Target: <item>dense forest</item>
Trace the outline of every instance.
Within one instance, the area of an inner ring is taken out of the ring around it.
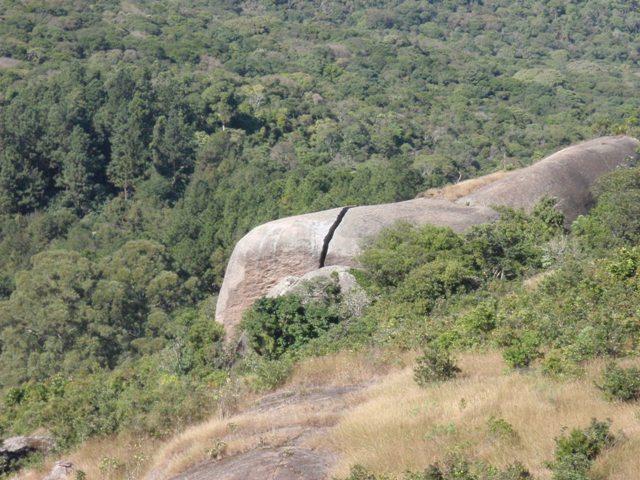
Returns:
[[[117,1],[1,1],[0,10],[0,387],[5,405],[0,411],[0,437],[46,427],[64,449],[93,436],[135,427],[146,435],[162,436],[210,411],[230,375],[251,373],[268,386],[284,351],[311,354],[327,351],[322,341],[291,349],[286,344],[236,364],[222,346],[223,331],[213,320],[215,300],[233,244],[253,226],[279,217],[333,207],[403,200],[425,189],[495,171],[527,165],[572,142],[605,134],[640,134],[640,10],[636,0],[452,1],[269,0]],[[577,239],[568,240],[542,204],[535,221],[519,212],[505,214],[503,223],[473,231],[471,241],[449,232],[389,234],[363,261],[371,270],[363,281],[376,301],[361,321],[345,322],[336,297],[314,313],[313,337],[342,338],[360,344],[402,338],[437,307],[453,322],[436,298],[474,293],[454,309],[477,305],[453,326],[444,322],[429,341],[459,348],[492,342],[528,358],[514,360],[515,367],[541,357],[545,348],[571,363],[596,354],[621,354],[637,347],[615,340],[624,332],[591,329],[579,353],[567,345],[577,326],[555,331],[527,316],[501,315],[500,308],[523,311],[528,303],[547,302],[561,316],[577,309],[552,297],[567,289],[598,298],[593,286],[617,262],[591,267],[589,261],[614,246],[633,246],[638,237],[632,198],[609,200],[623,180],[615,178],[599,192],[605,206],[579,221]],[[498,267],[504,283],[564,260],[557,242],[575,244],[571,267],[541,293],[508,296],[504,307],[498,306],[494,274]],[[437,235],[442,252],[417,262],[419,269],[385,273],[405,241],[431,244],[419,236]],[[622,301],[639,260],[637,250],[624,250],[629,267],[619,275],[616,298]],[[305,309],[289,298],[285,306],[260,304],[252,316],[275,318],[279,308],[295,309],[304,323]],[[404,320],[392,328],[375,312],[392,309]],[[520,339],[513,318],[539,329]],[[638,195],[637,176],[629,175],[628,195]],[[621,326],[636,335],[635,322]],[[615,338],[600,344],[597,335]]]

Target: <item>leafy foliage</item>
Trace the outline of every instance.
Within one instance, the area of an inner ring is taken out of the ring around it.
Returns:
[[[424,349],[423,355],[418,358],[414,371],[414,380],[421,386],[426,386],[433,382],[447,380],[454,378],[461,371],[456,365],[454,359],[449,351],[440,347],[433,347],[429,346]]]
[[[605,449],[613,445],[615,438],[609,431],[610,425],[608,421],[602,422],[592,419],[590,426],[584,429],[574,429],[567,435],[562,436],[556,439],[555,459],[549,465],[553,472],[553,480],[577,480],[586,479],[593,460]]]
[[[602,382],[597,386],[605,395],[609,400],[631,401],[640,398],[640,369],[634,368],[623,368],[619,367],[613,363],[609,363],[606,368],[603,375]]]
[[[260,298],[247,313],[243,319],[241,327],[246,333],[250,347],[257,353],[271,359],[277,359],[289,351],[293,352],[301,348],[304,344],[317,337],[340,321],[340,316],[333,306],[314,301],[303,301],[302,297],[294,294],[289,294],[274,298]]]

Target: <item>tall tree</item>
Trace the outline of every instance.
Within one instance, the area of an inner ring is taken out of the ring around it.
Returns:
[[[150,116],[150,108],[148,102],[140,93],[136,92],[126,108],[122,110],[117,117],[115,126],[111,141],[112,148],[111,155],[111,161],[106,172],[110,181],[116,186],[122,189],[126,201],[137,180],[143,176],[149,164],[149,153],[146,140],[146,126]]]
[[[154,166],[157,172],[170,180],[172,186],[181,188],[186,182],[195,162],[195,143],[193,127],[186,122],[184,115],[181,111],[173,110],[168,115],[159,117],[154,126],[152,141],[150,148]]]
[[[92,168],[90,156],[90,140],[88,135],[84,132],[82,128],[76,126],[73,130],[70,137],[68,148],[63,160],[62,168],[62,172],[58,179],[58,185],[64,189],[63,199],[65,203],[72,207],[76,212],[81,213],[85,212],[89,208],[87,204],[91,197],[93,189],[92,174]]]

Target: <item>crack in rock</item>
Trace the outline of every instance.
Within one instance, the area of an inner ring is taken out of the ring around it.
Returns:
[[[330,243],[338,226],[340,225],[346,214],[353,206],[348,206],[343,208],[339,213],[334,223],[333,223],[324,239],[323,243],[323,247],[321,253],[319,263],[319,269],[324,267]]]

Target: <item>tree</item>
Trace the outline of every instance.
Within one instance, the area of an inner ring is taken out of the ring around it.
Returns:
[[[62,172],[57,181],[58,185],[64,189],[63,202],[73,208],[76,212],[80,213],[86,211],[88,207],[87,203],[90,199],[93,191],[92,172],[92,168],[89,150],[90,146],[90,140],[88,135],[80,127],[76,126],[73,130],[70,137],[68,149],[63,159]]]
[[[90,261],[76,252],[61,250],[50,250],[32,257],[32,269],[16,275],[16,287],[9,300],[2,302],[0,309],[0,341],[2,348],[0,355],[0,376],[5,384],[16,384],[27,379],[44,379],[60,371],[72,371],[92,366],[92,343],[88,337],[88,326],[94,315],[88,301],[95,284],[95,267]]]
[[[157,172],[171,181],[172,187],[183,187],[192,171],[195,160],[195,149],[194,130],[192,126],[186,122],[182,111],[172,110],[168,117],[160,116],[154,125],[152,141],[150,147],[154,166]]]
[[[125,201],[137,180],[143,176],[149,163],[149,155],[145,127],[150,120],[150,108],[147,101],[140,93],[136,92],[125,110],[122,110],[116,118],[116,122],[111,140],[112,147],[111,158],[107,171],[108,177],[113,184],[122,189]]]

